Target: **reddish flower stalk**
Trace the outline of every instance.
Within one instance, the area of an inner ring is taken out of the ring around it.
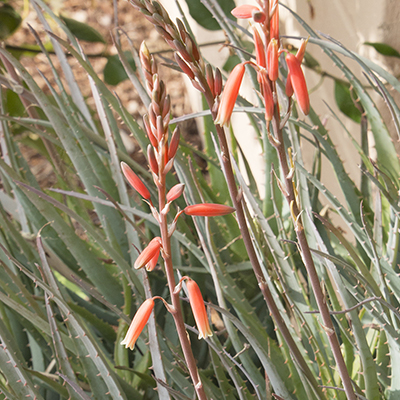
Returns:
[[[186,283],[189,296],[189,300],[199,333],[198,339],[210,337],[213,334],[209,324],[209,322],[203,298],[199,287],[195,281],[189,278]]]
[[[176,227],[176,219],[180,216],[180,212],[176,216],[173,224],[168,224],[167,215],[170,210],[170,203],[178,198],[183,193],[184,184],[177,184],[166,194],[166,176],[173,166],[175,156],[179,146],[180,135],[178,129],[175,130],[169,142],[170,100],[166,92],[165,86],[157,74],[157,64],[144,44],[141,48],[140,57],[145,74],[146,83],[151,99],[148,114],[144,118],[144,125],[151,144],[147,148],[149,166],[153,174],[153,180],[158,192],[158,210],[152,206],[152,211],[160,227],[160,237],[154,238],[142,252],[134,263],[134,269],[145,267],[148,271],[152,271],[157,264],[160,252],[164,262],[164,266],[170,292],[172,305],[167,307],[174,319],[178,335],[189,372],[199,400],[206,400],[205,392],[200,379],[195,360],[185,326],[178,293],[174,293],[175,279],[171,256],[172,249],[170,239]],[[176,55],[176,60],[183,70],[193,79],[194,75],[190,65],[201,57],[194,42],[187,34],[179,33],[170,20],[168,24],[162,24],[162,18],[168,18],[166,13],[157,14],[158,30],[175,49],[179,49],[179,55]],[[147,321],[151,306],[145,302],[146,306],[141,307],[138,312],[138,317],[135,316],[132,326],[123,342],[132,348],[137,338]],[[125,168],[124,173],[135,188],[143,197],[146,195],[143,182],[134,174]],[[185,38],[184,42],[178,40],[180,34]],[[185,28],[182,23],[180,31]],[[158,9],[163,10],[160,4]]]
[[[124,346],[133,350],[136,342],[138,338],[143,330],[149,319],[154,307],[154,302],[153,298],[148,298],[150,299],[145,300],[139,308],[136,313],[132,321],[125,337],[120,344]]]
[[[195,216],[212,217],[217,216],[221,216],[233,213],[235,210],[235,208],[228,206],[220,204],[206,203],[198,204],[188,206],[183,210],[186,215]]]

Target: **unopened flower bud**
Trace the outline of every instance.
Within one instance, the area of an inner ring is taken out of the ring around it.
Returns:
[[[136,260],[134,264],[134,269],[139,269],[143,267],[150,262],[150,261],[155,255],[159,253],[161,245],[161,238],[159,237],[154,237],[150,242],[146,248],[142,251]]]
[[[214,81],[214,92],[215,96],[217,96],[221,94],[222,88],[222,76],[220,71],[219,68],[216,68],[215,72]]]
[[[270,39],[275,39],[278,43],[279,45],[279,9],[278,0],[274,0],[271,4],[270,13]]]
[[[274,108],[274,103],[273,96],[269,81],[268,81],[265,70],[260,70],[258,73],[258,80],[260,84],[260,88],[263,96],[264,97],[265,113],[265,118],[267,122],[271,121],[273,116]]]
[[[186,48],[180,41],[176,40],[174,40],[173,43],[175,48],[179,53],[182,58],[187,62],[189,63],[189,64],[193,62],[192,58],[188,52]]]
[[[302,62],[305,54],[306,46],[307,44],[309,39],[305,40],[303,39],[302,38],[301,43],[296,54],[296,57],[301,65]]]
[[[143,116],[143,120],[146,132],[151,143],[153,147],[157,148],[158,144],[157,138],[154,135],[151,126],[148,113]]]
[[[150,145],[148,145],[147,152],[149,165],[152,172],[157,175],[159,171],[158,170],[158,164],[155,155],[154,148]]]
[[[215,123],[221,125],[229,126],[230,121],[233,110],[239,91],[243,78],[245,70],[245,66],[242,64],[238,64],[232,71],[226,83],[221,99]]]
[[[209,87],[211,91],[213,97],[215,97],[214,90],[214,79],[212,66],[210,64],[206,64],[205,71],[206,69],[206,79]]]
[[[270,42],[267,49],[267,60],[268,74],[269,78],[271,81],[275,81],[278,79],[279,71],[279,64],[278,45],[277,40],[273,38]]]
[[[231,14],[235,17],[239,19],[247,19],[252,18],[253,11],[254,12],[261,11],[258,7],[251,5],[242,5],[235,8],[231,11]]]
[[[308,115],[310,107],[310,103],[309,98],[308,91],[304,75],[299,61],[296,56],[288,52],[286,56],[286,61],[288,68],[291,82],[297,102],[300,108],[305,115]]]
[[[150,272],[154,270],[158,262],[158,260],[160,253],[160,247],[158,250],[148,263],[147,262],[146,267],[145,265],[146,271]]]
[[[253,38],[255,46],[256,57],[256,61],[257,65],[262,66],[260,67],[266,68],[266,65],[265,50],[263,41],[260,35],[256,26],[253,26]]]
[[[180,132],[178,126],[173,132],[170,142],[168,150],[168,159],[170,160],[175,157],[177,150],[179,146],[180,136]]]
[[[180,53],[175,52],[174,56],[177,63],[183,72],[184,73],[192,80],[196,77],[195,76],[192,70],[188,64],[183,60],[179,54]]]
[[[186,38],[185,42],[188,53],[192,55],[194,59],[194,60],[198,62],[200,59],[200,54],[197,46],[191,36],[187,35]]]
[[[184,190],[185,184],[181,183],[180,183],[178,184],[177,184],[171,188],[166,197],[168,203],[173,201],[180,197],[182,194]]]
[[[210,203],[202,203],[188,206],[183,210],[186,215],[195,216],[202,216],[206,217],[221,216],[233,213],[235,210],[235,208],[228,206],[220,204]]]
[[[151,196],[147,188],[143,182],[141,180],[125,162],[121,162],[121,168],[123,173],[125,177],[133,188],[141,195],[144,199],[149,200]]]

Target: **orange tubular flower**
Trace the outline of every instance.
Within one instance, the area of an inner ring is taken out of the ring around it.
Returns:
[[[279,9],[278,0],[274,0],[276,1],[271,2],[270,15],[272,14],[272,16],[270,20],[270,39],[275,39],[279,44]]]
[[[125,337],[120,344],[124,346],[133,350],[136,342],[141,333],[149,319],[154,307],[154,302],[153,297],[145,301],[139,308],[136,313],[131,323],[127,333]]]
[[[136,260],[134,264],[134,269],[139,269],[143,267],[147,264],[157,255],[157,259],[160,251],[161,243],[161,238],[159,237],[154,237],[150,242],[146,248],[144,249]]]
[[[206,217],[221,216],[229,214],[234,212],[235,208],[228,206],[220,204],[206,203],[199,204],[188,206],[183,210],[186,215],[195,216],[202,216]]]
[[[189,278],[186,283],[189,296],[189,300],[199,333],[198,339],[210,337],[213,334],[210,327],[207,314],[202,295],[198,286],[196,282]]]
[[[266,68],[266,61],[264,44],[260,35],[256,27],[254,25],[253,27],[253,36],[255,47],[256,57],[256,61],[257,65],[262,66],[260,67]]]
[[[298,104],[304,115],[308,115],[310,107],[310,103],[309,98],[308,91],[303,71],[302,72],[301,64],[294,54],[287,53],[286,57],[286,61],[290,75],[290,79]]]
[[[125,162],[121,162],[121,168],[123,173],[125,177],[133,188],[141,195],[144,199],[149,200],[151,196],[147,188],[141,180]]]
[[[215,123],[221,125],[229,126],[230,120],[243,78],[245,70],[245,66],[242,64],[238,64],[232,71],[226,83],[221,99]]]
[[[157,264],[160,253],[160,247],[153,257],[146,265],[146,270],[149,272],[153,271]]]
[[[277,40],[273,38],[270,42],[267,49],[267,62],[269,79],[272,81],[276,81],[278,79],[279,71],[279,64],[278,45]]]

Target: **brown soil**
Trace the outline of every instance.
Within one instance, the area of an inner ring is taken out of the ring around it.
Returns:
[[[91,55],[90,60],[95,71],[103,79],[103,70],[107,60],[101,53],[116,54],[112,39],[112,35],[115,30],[114,19],[114,13],[112,1],[88,1],[68,0],[63,2],[52,2],[54,12],[90,25],[103,35],[108,44],[80,42],[86,54]],[[118,23],[137,50],[144,39],[151,53],[160,52],[163,57],[172,57],[167,44],[162,40],[149,22],[126,1],[118,1]],[[164,66],[160,65],[159,70],[160,76],[166,83],[168,92],[171,98],[172,116],[179,116],[191,112],[189,102],[185,101],[186,89],[180,73]],[[22,25],[14,35],[7,40],[7,44],[15,46],[23,46],[27,44],[36,44],[35,40],[29,29],[28,24],[32,26],[39,34],[44,43],[48,42],[48,37],[37,18],[35,11],[31,8]],[[141,121],[146,110],[130,80],[126,80],[118,85],[110,87],[118,96],[127,109],[137,121]],[[42,187],[48,187],[55,183],[55,177],[47,160],[32,150],[23,145],[22,150],[28,161],[35,170],[35,174]],[[39,54],[34,57],[23,57],[21,61],[34,78],[45,93],[50,93],[46,83],[40,76],[39,70],[45,75],[52,85],[55,84],[50,67],[46,58],[43,54]],[[90,107],[94,108],[94,102],[92,98],[87,76],[83,68],[71,56],[70,61],[77,82]],[[195,124],[191,123],[183,127],[183,135],[194,144],[200,144]],[[144,162],[144,158],[134,140],[127,131],[129,153],[133,158]],[[129,49],[128,41],[122,34],[121,41],[123,49]],[[22,9],[22,1],[16,1],[12,5],[18,10]],[[52,29],[62,37],[62,32],[58,31],[56,26],[52,23]],[[52,61],[59,67],[55,55]],[[159,58],[159,65],[164,61]],[[122,125],[121,130],[127,130]]]

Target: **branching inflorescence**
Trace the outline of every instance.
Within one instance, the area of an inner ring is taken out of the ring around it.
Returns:
[[[230,75],[222,92],[222,80],[220,71],[204,63],[197,45],[185,28],[184,24],[179,20],[174,24],[163,7],[155,1],[145,0],[131,0],[132,5],[146,17],[175,52],[175,60],[184,73],[188,76],[192,83],[203,95],[212,113],[220,146],[222,166],[245,246],[262,294],[273,318],[292,355],[315,392],[321,394],[321,390],[289,331],[274,300],[259,262],[248,227],[243,204],[243,197],[238,189],[233,171],[230,152],[223,126],[228,126],[245,72],[245,66],[248,65],[256,70],[259,88],[265,107],[265,121],[270,143],[276,149],[282,173],[278,185],[287,201],[291,211],[292,220],[301,254],[334,356],[348,399],[355,400],[355,395],[321,287],[301,220],[301,207],[296,190],[292,162],[288,162],[287,152],[283,138],[283,130],[292,110],[292,95],[296,97],[298,106],[305,116],[310,112],[310,102],[306,82],[301,66],[307,42],[303,40],[296,55],[282,48],[279,32],[279,8],[278,1],[258,0],[258,6],[248,5],[239,6],[231,12],[238,19],[253,19],[253,36],[256,52],[256,62],[246,61],[237,65]],[[167,272],[169,263],[168,231],[166,227],[165,211],[170,207],[164,203],[165,174],[173,166],[168,154],[167,131],[167,107],[170,101],[164,94],[164,87],[159,81],[154,68],[154,62],[146,50],[142,50],[141,55],[153,101],[145,124],[152,146],[148,153],[151,167],[159,193],[159,214],[153,208],[153,213],[160,223],[162,234],[160,244]],[[277,84],[279,76],[279,65],[282,53],[286,53],[285,57],[287,72],[285,89],[288,107],[282,112],[278,98]],[[189,215],[219,215],[216,207],[209,209],[209,205],[198,205],[185,209]],[[175,281],[169,287],[175,286]],[[166,275],[173,276],[172,272]]]

